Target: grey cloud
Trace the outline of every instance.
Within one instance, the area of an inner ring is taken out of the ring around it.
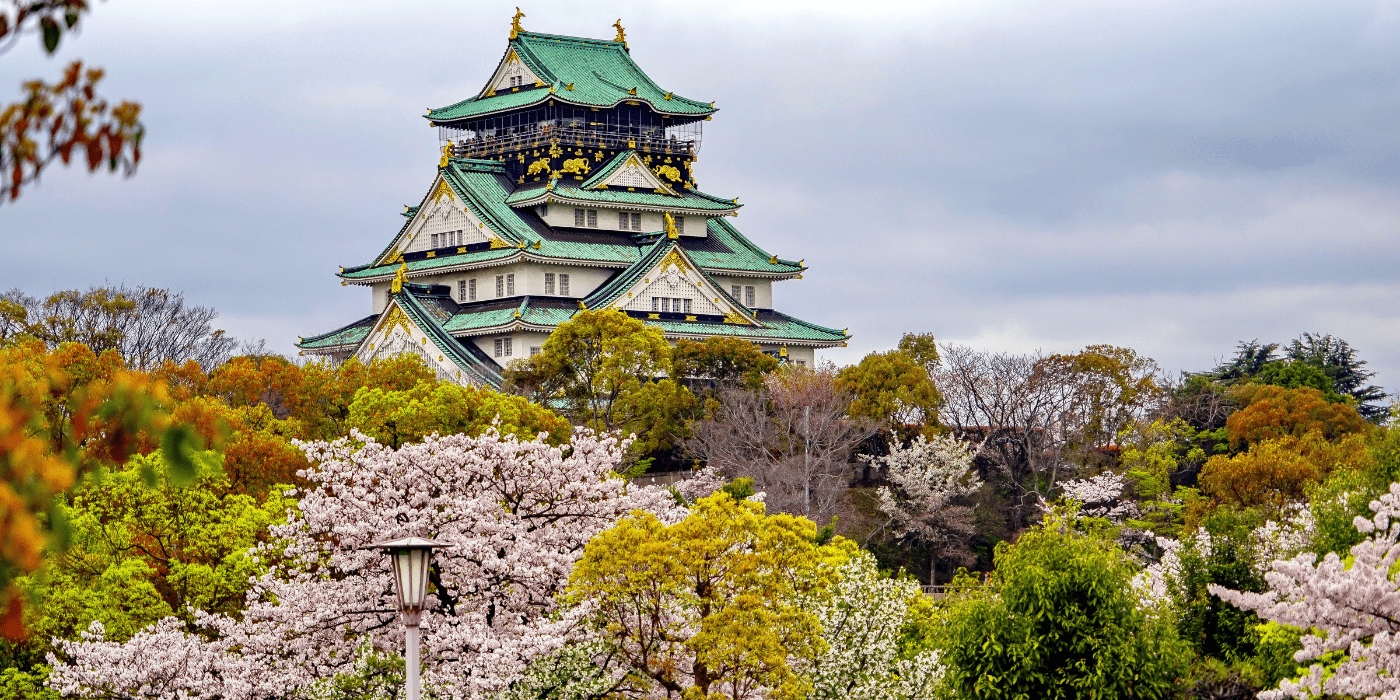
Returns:
[[[913,329],[1005,349],[1071,349],[1093,341],[1131,345],[1169,368],[1203,368],[1242,338],[1285,340],[1307,329],[1334,332],[1352,341],[1392,385],[1400,374],[1399,282],[1400,156],[1395,110],[1400,99],[1396,13],[1382,2],[1194,2],[957,3],[856,15],[744,14],[744,6],[674,7],[637,3],[601,8],[554,2],[525,8],[530,29],[601,36],[623,15],[636,59],[664,86],[723,108],[708,126],[699,169],[703,188],[747,203],[736,223],[754,240],[784,257],[806,258],[813,271],[776,289],[779,306],[818,323],[853,329],[857,341],[829,356],[849,362]],[[131,182],[58,171],[16,205],[0,207],[0,232],[12,254],[0,264],[0,287],[19,285],[35,293],[110,280],[173,286],[222,310],[231,329],[287,349],[295,334],[325,330],[367,313],[366,292],[339,287],[334,267],[363,262],[399,227],[401,206],[421,197],[435,161],[437,141],[418,115],[475,92],[499,57],[513,5],[403,4],[154,4],[125,0],[98,6],[84,35],[63,50],[109,68],[108,94],[139,96],[147,105],[151,135],[143,171]],[[53,75],[60,65],[17,50],[0,62],[0,90],[32,75]]]

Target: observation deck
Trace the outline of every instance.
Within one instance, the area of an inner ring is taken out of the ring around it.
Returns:
[[[698,124],[668,127],[620,128],[602,123],[594,125],[571,126],[552,124],[535,124],[496,129],[475,130],[440,127],[440,141],[453,143],[453,155],[460,158],[491,158],[554,145],[604,149],[608,151],[635,150],[643,153],[662,154],[694,159],[698,154],[701,138],[701,130]]]

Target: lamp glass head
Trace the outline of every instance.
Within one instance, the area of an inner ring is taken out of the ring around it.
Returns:
[[[395,575],[396,591],[400,609],[407,611],[421,610],[426,593],[430,549],[426,547],[392,549],[391,554]]]

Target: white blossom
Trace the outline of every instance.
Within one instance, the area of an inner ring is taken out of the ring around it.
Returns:
[[[1299,663],[1318,660],[1327,653],[1343,650],[1347,657],[1327,674],[1319,663],[1311,666],[1308,674],[1296,681],[1284,681],[1279,689],[1259,694],[1265,700],[1318,697],[1326,694],[1352,697],[1400,699],[1400,605],[1400,585],[1393,574],[1400,559],[1400,522],[1393,517],[1400,513],[1400,484],[1391,484],[1390,491],[1369,505],[1376,515],[1369,519],[1358,516],[1354,526],[1369,537],[1351,549],[1349,561],[1330,552],[1319,563],[1315,553],[1304,553],[1285,561],[1275,561],[1265,577],[1271,589],[1263,593],[1246,593],[1211,584],[1210,592],[1241,608],[1254,611],[1262,618],[1310,631],[1301,638],[1303,649],[1294,656]]]
[[[1061,483],[1061,489],[1065,498],[1079,502],[1081,506],[1081,515],[1108,519],[1117,522],[1140,515],[1139,507],[1133,501],[1124,499],[1124,490],[1125,484],[1123,476],[1109,472],[1086,479],[1070,480]]]
[[[911,621],[909,605],[923,594],[916,580],[882,577],[872,554],[859,550],[839,571],[839,581],[830,597],[809,605],[822,624],[826,651],[804,669],[812,683],[811,700],[927,700],[937,693],[944,671],[935,650],[925,650],[908,659],[901,659],[899,646],[904,626]]]
[[[82,640],[57,644],[71,664],[52,656],[51,685],[67,696],[129,700],[259,700],[309,694],[318,683],[354,668],[367,640],[375,651],[400,654],[405,640],[395,607],[391,569],[383,552],[362,548],[374,542],[415,535],[449,543],[435,554],[433,584],[421,621],[425,689],[443,699],[460,700],[497,692],[521,676],[530,660],[560,648],[572,619],[556,613],[556,599],[588,539],[634,509],[650,510],[669,523],[685,514],[663,488],[633,486],[615,474],[626,445],[579,429],[563,448],[489,431],[481,437],[435,436],[394,451],[360,434],[331,443],[317,442],[301,446],[315,467],[301,473],[310,483],[288,523],[271,528],[274,541],[255,550],[270,570],[254,581],[242,619],[196,613],[197,623],[212,642],[187,633],[174,618],[163,620],[123,644],[102,641],[100,626]]]
[[[971,558],[965,543],[976,532],[972,508],[955,504],[956,499],[973,494],[981,488],[982,482],[972,470],[976,449],[954,438],[939,435],[930,440],[921,435],[907,446],[895,446],[888,456],[864,459],[887,470],[889,485],[878,488],[878,509],[887,516],[886,526],[892,527],[895,536],[921,541],[931,546],[929,581],[935,581],[936,565],[940,556],[964,563]]]

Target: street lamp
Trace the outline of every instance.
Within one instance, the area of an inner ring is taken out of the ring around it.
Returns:
[[[446,547],[447,543],[416,537],[406,538],[373,544],[369,548],[387,550],[393,564],[395,587],[399,610],[406,629],[406,644],[407,700],[419,700],[420,681],[419,646],[419,627],[426,591],[429,567],[432,549]]]

